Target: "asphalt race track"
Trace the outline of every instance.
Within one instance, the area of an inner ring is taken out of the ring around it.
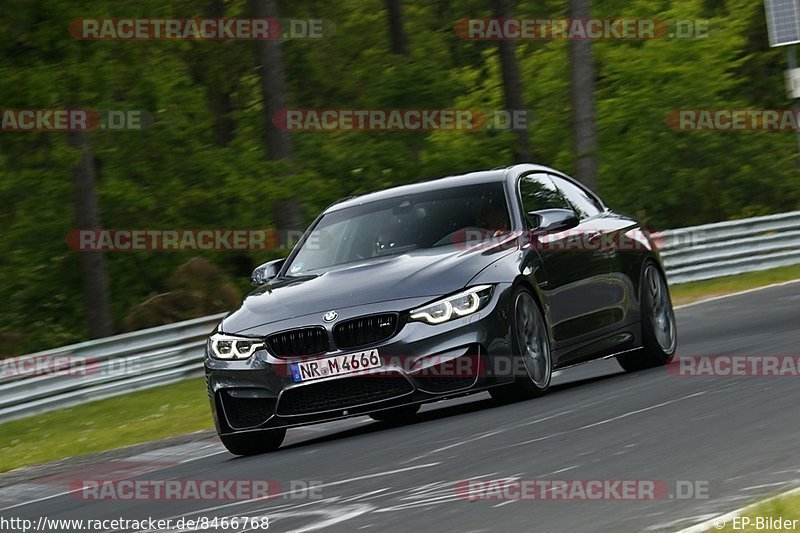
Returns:
[[[545,398],[499,407],[484,394],[426,406],[415,423],[395,426],[360,418],[290,431],[283,448],[277,453],[252,458],[234,458],[213,439],[152,452],[0,489],[0,517],[101,519],[125,517],[131,519],[230,516],[269,516],[271,531],[308,531],[320,528],[333,531],[527,531],[568,532],[674,531],[746,504],[750,501],[800,484],[800,383],[793,377],[680,377],[662,368],[626,375],[612,359],[565,371],[556,377],[554,389]],[[678,310],[680,355],[797,355],[800,351],[800,282],[691,305]],[[675,493],[651,501],[597,501],[467,500],[455,488],[462,479],[509,478],[566,480],[660,480],[672,488],[680,481],[707,488],[708,498],[677,498]],[[86,501],[66,492],[75,480],[126,477],[138,479],[276,480],[285,494],[267,501]],[[298,487],[317,481],[311,498]]]

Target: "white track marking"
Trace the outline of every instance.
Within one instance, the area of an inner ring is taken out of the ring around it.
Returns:
[[[207,514],[218,510],[231,508],[242,505],[275,499],[285,496],[291,495],[294,491],[287,491],[275,495],[232,502],[207,508],[195,510],[165,518],[163,519],[174,520],[190,516]],[[341,485],[372,478],[381,477],[414,470],[438,466],[442,462],[435,462],[371,474],[364,475],[319,485],[315,488],[323,489],[329,487]],[[122,530],[114,530],[107,533],[114,533]]]
[[[504,449],[516,447],[537,442],[583,430],[592,428],[603,425],[622,419],[655,409],[667,406],[672,404],[678,402],[707,394],[709,391],[702,391],[685,396],[650,406],[630,412],[576,428],[546,435],[533,439],[504,446],[499,449]]]
[[[135,472],[117,479],[119,481],[146,474],[150,472],[155,472],[209,457],[229,452],[222,450],[196,457],[189,458],[176,463],[164,463],[162,467],[144,472]],[[83,488],[74,489],[65,491],[37,499],[15,504],[11,506],[0,508],[0,511],[4,511],[49,500],[55,498],[72,494],[83,490]],[[123,462],[131,460],[129,458],[119,460]]]
[[[12,505],[4,508],[0,508],[0,511],[4,511],[49,500],[58,497],[69,495],[84,490],[83,487],[61,492],[41,498]],[[119,481],[150,473],[148,472],[136,472],[115,479],[115,481]],[[177,466],[173,464],[165,465],[165,467],[172,466]],[[149,472],[157,471],[159,469],[155,469]]]
[[[588,429],[602,425],[648,411],[688,399],[704,395],[709,391],[702,391],[664,402],[640,409],[604,420],[579,427],[578,430]]]
[[[401,462],[400,464],[407,464],[427,457],[431,455],[473,442],[497,435],[506,431],[501,429],[485,433],[473,438],[464,440],[432,450],[423,454]]]

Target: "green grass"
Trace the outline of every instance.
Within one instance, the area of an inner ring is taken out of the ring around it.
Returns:
[[[31,417],[21,420],[0,424],[0,473],[23,466],[67,457],[104,451],[120,447],[213,428],[204,385],[201,378],[82,405],[78,407]],[[730,293],[779,282],[800,278],[800,265],[766,271],[674,286],[671,291],[675,306],[704,298]]]
[[[698,300],[732,293],[776,283],[800,279],[800,265],[795,265],[758,272],[754,272],[714,279],[671,286],[670,291],[674,305],[682,305]]]
[[[76,407],[0,424],[0,473],[19,467],[76,455],[83,455],[206,429],[213,429],[213,425],[203,379],[201,378],[89,403]]]
[[[713,527],[707,531],[714,531],[748,533],[754,533],[758,531],[800,531],[800,495],[796,494],[793,495],[774,499],[758,504],[750,510],[742,514],[742,517],[736,522],[729,520],[723,529],[717,529]],[[795,524],[790,523],[788,528],[775,529],[767,527],[768,523],[758,529],[757,519],[760,517],[764,519],[798,520]],[[745,525],[742,519],[750,519],[749,525]]]

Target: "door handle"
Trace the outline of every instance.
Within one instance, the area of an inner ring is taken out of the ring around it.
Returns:
[[[601,231],[593,230],[588,232],[587,231],[585,242],[588,249],[596,253],[605,254],[610,254],[615,252],[615,245],[608,239],[606,239],[606,235]]]

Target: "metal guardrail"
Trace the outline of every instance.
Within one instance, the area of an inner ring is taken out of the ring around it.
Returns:
[[[800,263],[800,211],[690,227],[662,232],[663,243],[661,253],[670,284],[678,284],[768,269]]]
[[[71,366],[62,371],[28,372],[0,374],[0,422],[8,421],[203,375],[201,362],[205,339],[225,314],[219,314],[178,323],[72,345],[15,358],[14,364],[42,361],[56,362],[61,357]],[[782,214],[671,230],[660,233],[661,251],[670,284],[677,284],[800,263],[800,211]]]
[[[0,373],[0,422],[7,421],[144,389],[167,384],[202,375],[202,356],[205,339],[225,314],[210,316],[39,352],[5,361],[6,372]],[[17,372],[8,371],[11,364]]]

